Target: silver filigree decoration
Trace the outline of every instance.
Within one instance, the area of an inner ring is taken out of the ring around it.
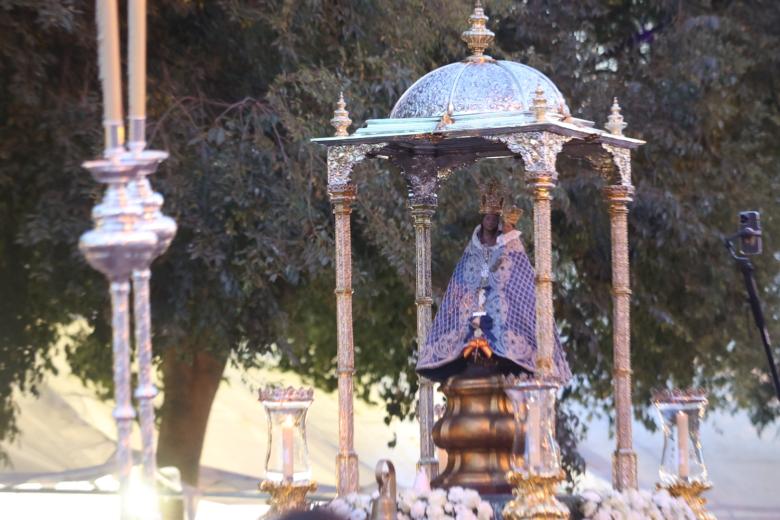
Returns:
[[[407,181],[409,199],[412,205],[420,205],[437,206],[437,193],[441,182],[448,177],[455,168],[461,167],[473,161],[473,157],[465,155],[444,155],[440,156],[407,154],[391,156],[392,162],[398,166]]]
[[[607,143],[602,143],[601,145],[603,149],[609,152],[618,171],[619,179],[616,179],[620,185],[628,186],[632,186],[631,173],[631,153],[629,149],[615,146]]]
[[[313,400],[314,390],[309,387],[304,387],[296,388],[291,386],[286,388],[272,385],[269,385],[259,391],[259,400],[265,402],[278,402],[301,401],[309,401]]]
[[[328,188],[331,190],[343,188],[351,184],[351,173],[355,165],[365,159],[368,155],[381,149],[386,146],[386,143],[379,143],[375,144],[343,145],[329,147],[327,154],[328,176]]]
[[[566,142],[572,139],[572,137],[541,131],[543,132],[530,132],[491,136],[485,137],[490,140],[504,143],[510,151],[521,156],[523,160],[526,176],[530,179],[541,176],[550,177],[554,180],[557,180],[556,162],[557,156]]]

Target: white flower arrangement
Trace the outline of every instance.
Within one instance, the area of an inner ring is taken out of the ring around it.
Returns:
[[[489,520],[493,518],[493,510],[490,503],[482,499],[477,491],[460,487],[453,487],[449,491],[442,489],[434,489],[430,491],[417,491],[413,489],[402,490],[397,496],[398,520]],[[327,504],[326,508],[341,516],[350,520],[366,520],[371,514],[372,501],[379,496],[375,491],[373,496],[355,493],[337,498]]]
[[[629,489],[623,492],[613,491],[600,492],[589,490],[584,492],[580,495],[582,499],[580,509],[585,519],[598,520],[696,520],[696,516],[683,499],[673,497],[664,489],[653,492]]]

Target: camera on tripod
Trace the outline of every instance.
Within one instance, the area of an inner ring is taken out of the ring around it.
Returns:
[[[762,242],[760,222],[760,215],[758,211],[744,211],[739,213],[739,217],[740,225],[738,234],[740,239],[740,250],[741,254],[749,256],[761,254],[762,250]]]

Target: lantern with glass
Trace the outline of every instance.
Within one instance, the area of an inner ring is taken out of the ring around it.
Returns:
[[[536,379],[525,376],[505,376],[504,381],[504,391],[512,403],[515,422],[514,440],[511,461],[512,470],[507,475],[508,482],[515,487],[515,498],[507,503],[503,511],[503,517],[512,520],[569,518],[569,509],[555,498],[555,493],[558,485],[564,477],[561,466],[560,450],[555,438],[557,381],[550,378]]]
[[[260,490],[270,493],[271,515],[277,515],[288,511],[305,509],[305,498],[307,493],[316,489],[316,484],[311,479],[311,471],[306,436],[306,414],[313,400],[313,388],[285,388],[269,386],[260,391],[259,399],[265,408],[268,422],[268,441],[265,462],[265,479],[260,485]]]
[[[700,520],[710,520],[715,518],[704,510],[706,500],[700,495],[712,487],[708,477],[707,469],[704,462],[700,437],[700,426],[708,403],[706,393],[699,389],[664,389],[653,393],[653,402],[659,414],[664,435],[664,441],[659,472],[659,488],[667,489],[671,495],[684,498]]]

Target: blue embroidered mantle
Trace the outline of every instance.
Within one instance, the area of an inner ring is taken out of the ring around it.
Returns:
[[[485,293],[484,310],[492,321],[490,343],[495,354],[512,362],[527,371],[534,372],[537,347],[535,334],[536,326],[534,272],[524,248],[518,231],[514,230],[499,236],[495,246],[486,246],[479,241],[480,226],[477,226],[467,247],[456,267],[417,363],[417,370],[426,372],[458,360],[471,334],[470,325],[472,315],[479,307],[478,298],[484,275],[487,270],[487,289]],[[556,330],[553,358],[556,374],[564,383],[572,377]]]

